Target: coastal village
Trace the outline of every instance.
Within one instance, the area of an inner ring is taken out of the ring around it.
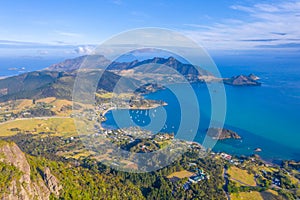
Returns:
[[[76,134],[76,130],[69,125],[67,126],[63,123],[56,123],[54,129],[52,123],[56,121],[51,117],[63,117],[58,120],[70,120],[77,115],[71,112],[72,107],[70,102],[50,98],[36,101],[20,101],[15,104],[13,112],[9,104],[2,103],[1,108],[4,114],[2,120],[7,122],[3,126],[7,136],[3,139],[11,140],[22,146],[23,142],[29,139],[33,141],[37,140],[43,147],[51,149],[47,154],[70,161],[77,165],[84,160],[88,158],[98,160],[105,159],[116,166],[126,165],[135,168],[130,162],[119,161],[113,160],[109,161],[110,157],[110,152],[109,145],[103,144],[103,138],[125,150],[140,153],[144,153],[153,152],[167,147],[176,141],[176,135],[163,133],[153,134],[151,132],[142,130],[137,127],[131,127],[124,129],[116,129],[112,130],[99,127],[94,127],[94,135],[85,137],[92,137],[94,142],[99,141],[99,145],[103,145],[105,154],[101,157],[97,156],[95,152],[83,148],[82,139]],[[282,166],[263,161],[258,155],[248,156],[237,156],[222,152],[216,152],[205,150],[199,143],[178,141],[187,145],[187,154],[183,160],[169,173],[163,175],[173,186],[179,190],[183,190],[188,193],[202,188],[216,178],[223,179],[222,189],[228,199],[245,199],[250,198],[260,199],[266,195],[272,195],[276,200],[276,197],[289,196],[300,194],[299,183],[300,173],[298,168],[293,165],[289,164]],[[90,111],[82,105],[78,105],[78,107],[89,121],[105,121],[105,115],[109,110],[118,108],[145,109],[155,108],[164,104],[162,102],[152,101],[145,101],[135,96],[127,97],[117,101],[118,105],[105,101],[96,105],[96,116],[94,110]],[[217,137],[222,140],[224,139],[239,138],[237,134],[229,130],[213,129],[214,134],[210,133],[213,137]],[[29,124],[20,126],[20,123],[12,123],[10,126],[10,121],[15,120],[11,116],[15,116],[24,120],[32,121],[33,125]],[[207,163],[212,162],[217,163],[222,169],[219,175],[212,173],[212,167]],[[42,116],[41,118],[32,119],[32,117]],[[39,121],[35,126],[34,120]],[[38,114],[33,110],[39,110]],[[30,152],[33,150],[29,149],[26,151]],[[66,126],[61,129],[61,125]],[[60,134],[65,132],[70,134]],[[10,116],[6,114],[10,112]],[[52,147],[51,144],[56,145]]]
[[[237,199],[244,195],[249,197],[249,192],[258,198],[261,193],[271,193],[277,195],[277,196],[284,191],[291,189],[299,192],[300,181],[295,176],[299,177],[300,173],[295,171],[289,172],[285,169],[281,168],[277,165],[263,161],[259,156],[255,155],[249,157],[245,156],[235,156],[222,152],[207,152],[200,144],[193,142],[185,142],[189,147],[190,151],[198,154],[199,158],[192,159],[188,162],[183,163],[181,170],[173,172],[167,176],[168,180],[178,187],[180,187],[187,191],[196,184],[201,184],[201,182],[209,181],[212,174],[196,162],[203,159],[203,153],[209,158],[224,164],[223,177],[225,181],[224,190],[228,198]],[[117,130],[105,130],[103,134],[121,146],[126,149],[126,146],[136,142],[135,152],[143,152],[143,153],[155,151],[171,143],[175,139],[173,134],[161,134],[153,135],[149,132],[142,131],[141,129],[132,127],[125,131]],[[133,138],[138,135],[142,136],[146,140],[137,140]]]

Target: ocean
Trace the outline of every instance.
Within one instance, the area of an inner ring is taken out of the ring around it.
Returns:
[[[218,60],[216,62],[223,77],[229,77],[240,74],[248,74],[253,73],[261,78],[262,86],[258,87],[243,87],[225,86],[226,91],[227,105],[226,119],[224,127],[237,132],[242,138],[242,140],[232,140],[232,139],[220,141],[214,146],[213,151],[229,153],[235,155],[246,155],[258,154],[264,159],[271,162],[275,162],[283,160],[300,160],[300,66],[297,60],[292,63],[279,60],[281,62],[254,60],[247,62],[247,66],[230,61]],[[192,86],[198,98],[199,106],[190,104],[190,114],[186,116],[191,123],[194,123],[193,112],[195,108],[200,109],[200,123],[194,141],[202,143],[210,121],[210,114],[211,104],[206,85],[204,84],[193,84]],[[165,108],[167,115],[166,123],[160,131],[165,132],[174,132],[175,136],[180,123],[180,106],[178,101],[174,95],[170,90],[163,90],[150,94],[146,95],[146,98],[166,101],[168,104]],[[152,114],[160,115],[161,107],[150,111],[120,110],[109,111],[106,115],[107,119],[102,125],[107,128],[118,128],[119,126],[114,119],[114,116],[122,117],[129,113],[134,122],[141,127],[147,127],[152,121],[148,118]],[[179,84],[171,86],[181,91],[184,95],[185,89],[184,85]],[[255,152],[255,148],[261,148],[262,152]],[[187,96],[186,104],[190,103]],[[122,123],[122,127],[127,126]],[[188,129],[186,133],[189,134]]]
[[[39,70],[43,69],[50,66],[51,65],[62,61],[66,58],[58,57],[53,57],[27,56],[19,56],[17,57],[0,57],[0,77],[4,77],[16,75],[27,72]]]

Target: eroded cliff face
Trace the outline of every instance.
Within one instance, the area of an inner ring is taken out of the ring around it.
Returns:
[[[60,193],[60,190],[63,188],[61,187],[63,186],[59,185],[59,181],[58,180],[55,176],[51,174],[50,170],[47,166],[44,170],[44,180],[47,186],[51,193],[52,193],[56,196],[58,197]]]
[[[25,155],[19,148],[15,143],[11,143],[0,141],[0,161],[3,167],[3,169],[7,166],[12,166],[14,170],[10,170],[10,178],[5,180],[7,182],[0,190],[0,199],[7,199],[12,200],[16,199],[21,200],[30,200],[34,199],[43,200],[49,199],[51,192],[57,197],[61,188],[57,179],[51,173],[49,168],[45,168],[44,177],[44,181],[41,176],[39,176],[33,180],[31,178],[31,171],[30,166],[27,160]],[[7,173],[7,171],[3,172],[0,173]],[[2,175],[5,176],[5,174]]]

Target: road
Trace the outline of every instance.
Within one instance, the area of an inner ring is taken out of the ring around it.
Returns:
[[[223,176],[225,180],[225,185],[223,187],[225,193],[228,200],[230,200],[230,194],[228,192],[227,187],[229,183],[229,179],[227,175],[227,170],[224,166],[223,175]]]

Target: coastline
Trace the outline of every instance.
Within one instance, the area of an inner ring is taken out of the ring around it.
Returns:
[[[211,149],[210,151],[217,154],[221,153],[225,153],[232,156],[233,157],[238,157],[236,158],[243,157],[247,157],[247,158],[255,156],[259,158],[260,160],[266,164],[280,166],[280,162],[295,160],[295,159],[284,158],[280,159],[271,159],[265,158],[259,154],[261,152],[256,152],[254,148],[253,150],[253,153],[249,154],[241,154],[229,152],[226,151],[228,150],[217,150]],[[147,110],[157,108],[161,106],[159,105],[155,105],[157,106],[145,107],[138,107],[128,108],[122,107],[124,108],[114,108],[116,107],[110,108],[108,109],[103,112],[102,111],[102,116],[105,116],[109,111],[114,110],[120,109],[121,110],[125,109],[140,110]],[[194,141],[184,141],[191,145],[193,145],[193,144],[198,146],[203,147],[200,142]],[[106,120],[106,119],[102,121],[101,120],[100,128],[101,126],[101,130],[106,130],[102,125]],[[166,132],[166,134],[170,134],[170,132]],[[168,104],[163,105],[164,106]],[[263,148],[262,151],[264,151]]]

